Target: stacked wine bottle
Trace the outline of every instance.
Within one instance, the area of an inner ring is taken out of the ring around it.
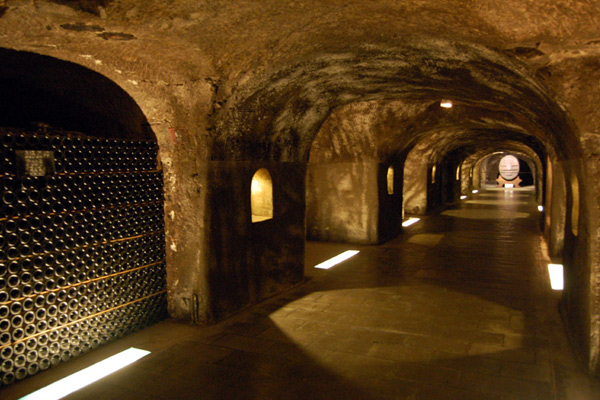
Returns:
[[[157,162],[157,147],[155,142],[90,138],[77,134],[41,134],[1,129],[0,138],[0,387],[7,385],[84,353],[103,344],[163,319],[167,316],[162,178]],[[40,163],[43,173],[27,164],[31,155],[35,158],[38,154],[46,158]]]

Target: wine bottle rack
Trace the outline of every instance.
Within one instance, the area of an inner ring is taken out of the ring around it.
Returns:
[[[157,147],[155,142],[90,138],[81,134],[49,133],[40,134],[0,128],[0,387],[9,385],[165,318],[167,314],[162,175],[157,163]]]

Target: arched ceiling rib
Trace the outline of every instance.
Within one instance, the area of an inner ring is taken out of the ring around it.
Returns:
[[[444,134],[435,134],[429,135],[406,153],[413,152],[419,154],[419,158],[433,164],[438,164],[444,160],[448,161],[453,160],[455,165],[459,165],[467,160],[477,160],[484,156],[498,151],[519,152],[536,161],[536,166],[541,168],[541,160],[545,160],[546,150],[542,144],[533,137],[512,132],[489,132],[476,130],[478,131],[463,131],[461,135],[453,140],[444,139]]]
[[[310,160],[314,162],[376,160],[383,162],[402,159],[414,146],[425,150],[434,161],[442,158],[448,153],[463,148],[468,152],[483,146],[499,146],[508,141],[521,141],[541,155],[546,153],[546,144],[536,137],[524,131],[509,114],[490,111],[485,109],[458,104],[451,110],[442,109],[437,101],[433,103],[404,100],[373,101],[347,104],[334,110],[321,127],[311,147]]]
[[[492,156],[497,153],[507,153],[514,154],[532,162],[535,166],[537,173],[541,174],[543,170],[544,160],[533,150],[522,143],[518,142],[511,143],[507,143],[506,146],[490,148],[483,148],[476,151],[465,157],[462,163],[464,167],[469,168],[472,166],[479,165],[487,158]]]
[[[244,158],[251,154],[262,158],[286,161],[306,160],[313,137],[334,108],[353,102],[373,100],[397,99],[420,102],[428,101],[433,104],[443,98],[453,99],[459,104],[492,114],[509,116],[514,130],[526,131],[561,152],[562,158],[577,153],[574,128],[564,113],[537,82],[519,65],[511,61],[503,55],[475,45],[430,39],[407,45],[401,48],[372,48],[362,47],[353,53],[330,55],[295,65],[263,82],[248,84],[246,94],[230,100],[216,122],[217,145],[214,155],[225,158],[231,157]],[[482,127],[493,125],[479,111],[472,114]],[[466,124],[463,120],[451,124]]]
[[[534,77],[536,70],[550,64],[567,47],[594,46],[600,34],[600,3],[565,0],[533,0],[481,1],[469,3],[460,0],[436,1],[432,0],[318,1],[175,0],[168,3],[150,0],[141,5],[136,0],[80,0],[52,2],[41,0],[34,2],[8,2],[0,26],[0,46],[31,49],[60,58],[92,64],[93,68],[139,90],[141,95],[156,91],[170,93],[176,119],[171,126],[202,126],[193,132],[212,149],[211,159],[267,159],[287,161],[306,161],[313,137],[332,110],[350,102],[387,99],[433,100],[448,96],[465,104],[511,115],[519,129],[537,136],[564,159],[579,153],[574,137],[577,133],[566,115]],[[78,12],[62,6],[67,3]]]
[[[469,130],[457,132],[457,136],[432,134],[428,137],[419,143],[419,147],[425,148],[430,156],[431,162],[435,163],[440,161],[449,154],[461,161],[472,154],[484,151],[516,150],[525,151],[527,149],[541,159],[545,158],[546,150],[542,143],[534,137],[510,131],[486,130]]]

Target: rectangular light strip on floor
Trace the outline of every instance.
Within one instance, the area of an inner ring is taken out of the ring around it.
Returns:
[[[140,359],[150,353],[149,351],[134,348],[130,348],[121,352],[49,385],[30,394],[19,400],[53,400],[62,398],[130,364]]]
[[[421,219],[418,218],[410,218],[408,219],[402,223],[403,228],[404,227],[407,227],[412,225],[416,223]]]
[[[549,264],[548,267],[550,277],[551,287],[554,290],[563,290],[564,284],[563,265],[559,264]]]
[[[323,269],[328,269],[350,258],[359,253],[359,251],[355,250],[348,250],[326,261],[315,266],[314,268]]]

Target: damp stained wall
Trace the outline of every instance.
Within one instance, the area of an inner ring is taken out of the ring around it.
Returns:
[[[309,164],[307,182],[307,238],[313,240],[336,241],[363,244],[372,244],[378,242],[379,197],[378,188],[378,173],[379,167],[377,162],[363,163],[349,163]]]
[[[334,111],[323,124],[312,143],[307,169],[306,218],[307,239],[366,244],[379,243],[396,235],[400,230],[402,215],[402,172],[400,163],[395,163],[394,192],[391,196],[387,188],[387,170],[394,162],[381,162],[388,158],[385,150],[389,151],[394,146],[386,146],[382,139],[392,128],[394,136],[401,136],[402,131],[395,127],[403,112],[402,103],[372,101],[352,104]],[[391,119],[397,123],[389,123]]]
[[[415,149],[409,153],[404,166],[404,175],[403,196],[405,213],[419,215],[424,215],[427,211],[427,197],[428,175],[428,161],[418,149]]]

